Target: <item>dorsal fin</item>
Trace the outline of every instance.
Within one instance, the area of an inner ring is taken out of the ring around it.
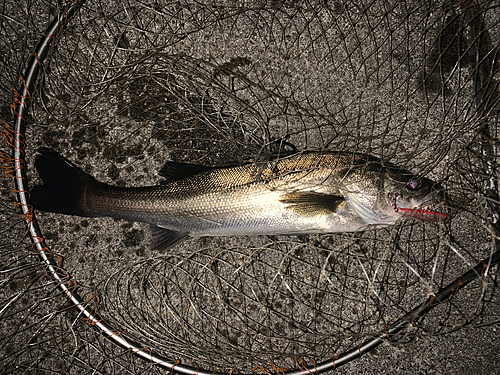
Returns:
[[[175,162],[171,162],[167,162],[164,166],[158,173],[160,176],[166,179],[160,183],[163,184],[173,182],[185,179],[191,177],[200,173],[215,169],[212,167],[192,164]]]

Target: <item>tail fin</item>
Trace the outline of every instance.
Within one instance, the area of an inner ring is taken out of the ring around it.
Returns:
[[[45,185],[37,185],[30,192],[32,205],[37,210],[65,214],[83,216],[94,216],[85,211],[82,200],[83,194],[85,187],[94,186],[92,187],[105,186],[80,169],[56,152],[48,148],[40,148],[36,157],[35,166]]]

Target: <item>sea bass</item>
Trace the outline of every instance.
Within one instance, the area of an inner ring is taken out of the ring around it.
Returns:
[[[233,167],[217,168],[170,162],[163,168],[161,174],[167,177],[166,182],[157,186],[125,188],[112,186],[99,182],[51,149],[40,148],[36,157],[35,166],[44,183],[33,188],[31,192],[31,202],[36,210],[88,217],[112,217],[150,223],[153,230],[153,249],[163,251],[189,237],[249,235],[297,235],[319,233],[352,232],[392,225],[403,216],[433,222],[446,221],[447,215],[437,210],[444,202],[444,192],[440,185],[424,177],[418,177],[407,171],[368,155],[343,152],[307,152],[265,163],[245,164]]]

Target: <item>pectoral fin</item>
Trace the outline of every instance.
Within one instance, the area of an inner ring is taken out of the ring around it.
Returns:
[[[332,195],[310,192],[295,192],[282,195],[279,199],[280,203],[288,204],[285,208],[303,216],[307,216],[328,215],[336,212],[341,204],[346,200],[341,196]]]
[[[178,232],[153,225],[151,227],[152,233],[152,237],[151,249],[156,250],[160,252],[164,252],[175,245],[184,240],[188,238],[188,233],[182,232]]]

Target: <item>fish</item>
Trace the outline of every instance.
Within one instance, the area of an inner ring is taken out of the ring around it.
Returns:
[[[85,217],[110,217],[148,223],[152,229],[152,249],[163,252],[186,239],[208,236],[268,235],[297,235],[364,231],[370,229],[391,226],[404,217],[430,222],[446,222],[447,214],[442,211],[446,195],[440,184],[367,154],[335,151],[323,152],[303,152],[267,162],[257,162],[225,167],[213,167],[173,162],[168,162],[159,174],[167,179],[159,185],[140,187],[122,187],[112,186],[98,181],[52,149],[41,147],[37,152],[35,166],[43,184],[34,186],[30,193],[31,203],[36,210]]]

